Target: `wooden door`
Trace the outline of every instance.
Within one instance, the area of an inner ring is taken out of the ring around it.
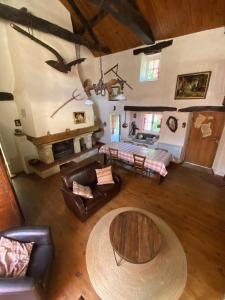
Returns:
[[[217,149],[221,136],[224,127],[225,117],[225,113],[221,112],[194,112],[192,122],[188,143],[185,156],[185,161],[206,167],[211,168],[216,154]]]
[[[9,178],[5,167],[3,158],[0,150],[0,231],[3,230],[10,228],[10,227],[19,226],[23,223],[23,219],[14,191]]]

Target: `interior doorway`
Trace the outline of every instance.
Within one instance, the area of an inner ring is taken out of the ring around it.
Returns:
[[[119,142],[121,137],[121,116],[120,114],[116,114],[112,113],[111,115],[110,113],[110,130],[111,142]]]
[[[221,112],[194,112],[193,115],[191,128],[185,155],[185,161],[198,165],[205,167],[210,168],[212,167],[218,146],[222,133],[224,127],[225,119],[225,113]]]

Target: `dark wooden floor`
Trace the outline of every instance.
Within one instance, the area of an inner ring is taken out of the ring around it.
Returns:
[[[188,278],[186,287],[181,299],[186,300],[198,299],[211,300],[222,299],[225,292],[225,188],[210,183],[210,174],[204,174],[197,170],[173,165],[170,169],[167,178],[161,185],[157,185],[149,179],[140,177],[124,170],[119,170],[123,180],[123,185],[121,193],[84,223],[79,222],[65,206],[60,190],[61,183],[59,174],[43,180],[35,175],[21,175],[13,180],[14,184],[27,224],[36,225],[50,225],[52,229],[56,252],[50,283],[48,300],[78,299],[81,294],[88,300],[99,299],[92,287],[87,274],[85,260],[85,250],[88,237],[93,227],[100,218],[109,211],[118,207],[129,206],[143,208],[157,215],[166,221],[179,237],[187,256],[188,270]],[[208,180],[204,179],[209,176]]]

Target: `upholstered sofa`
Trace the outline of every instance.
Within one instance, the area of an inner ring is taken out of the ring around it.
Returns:
[[[95,169],[98,169],[102,167],[99,162],[94,162],[88,165],[83,166],[72,171],[68,174],[63,175],[62,178],[63,184],[62,191],[66,205],[79,219],[80,221],[84,222],[86,219],[114,197],[120,190],[121,186],[121,181],[120,177],[113,172],[113,177],[115,184],[97,185],[97,179]],[[93,199],[87,199],[77,195],[73,194],[72,190],[73,186],[73,180],[85,186],[89,186],[91,188],[93,195]]]
[[[46,293],[49,272],[51,265],[53,257],[53,245],[51,236],[49,228],[44,226],[37,226],[33,227],[19,227],[0,232],[0,237],[3,236],[15,240],[23,242],[33,242],[35,243],[32,251],[30,261],[28,267],[27,273],[25,277],[17,278],[0,278],[0,300],[35,300],[46,299],[45,295]]]

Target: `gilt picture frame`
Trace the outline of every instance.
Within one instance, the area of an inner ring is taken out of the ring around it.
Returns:
[[[205,99],[207,94],[209,84],[212,71],[204,71],[206,72],[201,72],[178,75],[177,80],[175,92],[175,100],[190,99]]]
[[[86,116],[85,112],[75,112],[73,113],[74,117],[74,123],[77,124],[81,124],[86,123]]]

